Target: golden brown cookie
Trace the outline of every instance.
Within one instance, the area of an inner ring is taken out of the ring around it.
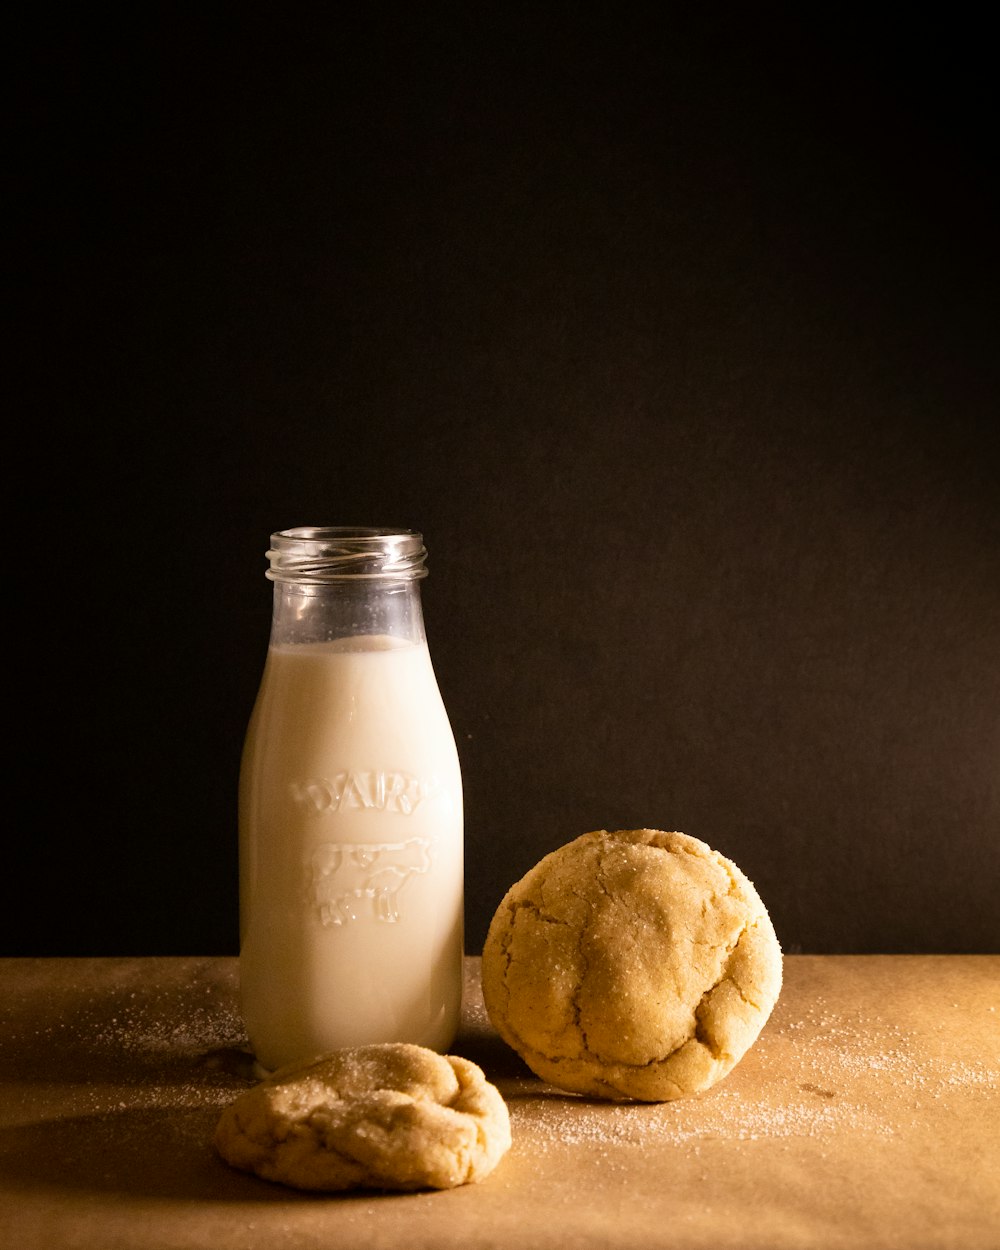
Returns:
[[[476,1064],[458,1056],[444,1056],[412,1044],[381,1044],[337,1050],[305,1064],[289,1065],[241,1095],[224,1111],[216,1127],[215,1144],[222,1157],[234,1167],[299,1189],[325,1191],[371,1188],[399,1190],[444,1189],[481,1180],[490,1173],[511,1145],[509,1114],[502,1097]]]
[[[566,1090],[617,1100],[663,1101],[704,1091],[727,1074],[756,1040],[777,999],[782,980],[782,955],[769,915],[752,884],[735,865],[701,841],[681,833],[644,830],[609,832],[590,831],[546,856],[506,893],[489,926],[482,959],[483,993],[487,1011],[498,1032],[540,1078]]]

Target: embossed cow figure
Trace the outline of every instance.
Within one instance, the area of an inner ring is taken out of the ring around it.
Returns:
[[[431,865],[430,839],[415,837],[402,842],[386,843],[324,843],[316,849],[311,858],[311,896],[324,925],[340,925],[357,920],[364,914],[380,922],[395,923],[400,920],[399,892],[412,875],[427,873]],[[367,899],[370,903],[363,909],[358,905]]]

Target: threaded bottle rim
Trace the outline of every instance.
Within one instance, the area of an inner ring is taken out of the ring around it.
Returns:
[[[407,529],[380,527],[296,527],[271,534],[271,545],[266,554],[271,564],[265,575],[273,581],[320,584],[348,579],[377,578],[407,581],[427,576],[425,561],[427,553],[420,533]]]

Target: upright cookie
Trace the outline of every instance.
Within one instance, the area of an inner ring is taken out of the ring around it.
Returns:
[[[753,885],[735,865],[701,841],[681,833],[646,830],[589,832],[546,856],[506,893],[489,926],[482,959],[483,993],[487,1011],[497,1031],[539,1077],[563,1089],[608,1099],[662,1101],[704,1091],[727,1074],[756,1040],[780,993],[783,957],[770,918]]]
[[[223,1111],[215,1132],[215,1144],[222,1157],[234,1167],[299,1189],[325,1191],[371,1188],[399,1190],[444,1189],[484,1179],[511,1146],[509,1115],[502,1097],[476,1064],[457,1056],[444,1056],[412,1044],[381,1044],[337,1050],[305,1064],[291,1064],[244,1093]]]

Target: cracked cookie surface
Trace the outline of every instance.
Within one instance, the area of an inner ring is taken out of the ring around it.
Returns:
[[[394,1043],[348,1048],[278,1070],[229,1104],[218,1121],[214,1141],[219,1154],[232,1166],[296,1188],[329,1192],[363,1188],[402,1190],[445,1189],[484,1179],[512,1144],[508,1110],[501,1095],[476,1064],[457,1056],[444,1056],[412,1044]]]
[[[763,902],[740,868],[703,842],[682,833],[645,830],[589,832],[546,856],[510,888],[494,914],[483,949],[482,976],[485,1008],[498,1032],[540,1078],[568,1091],[617,1100],[663,1101],[703,1091],[725,1077],[756,1040],[781,992],[781,948]]]

